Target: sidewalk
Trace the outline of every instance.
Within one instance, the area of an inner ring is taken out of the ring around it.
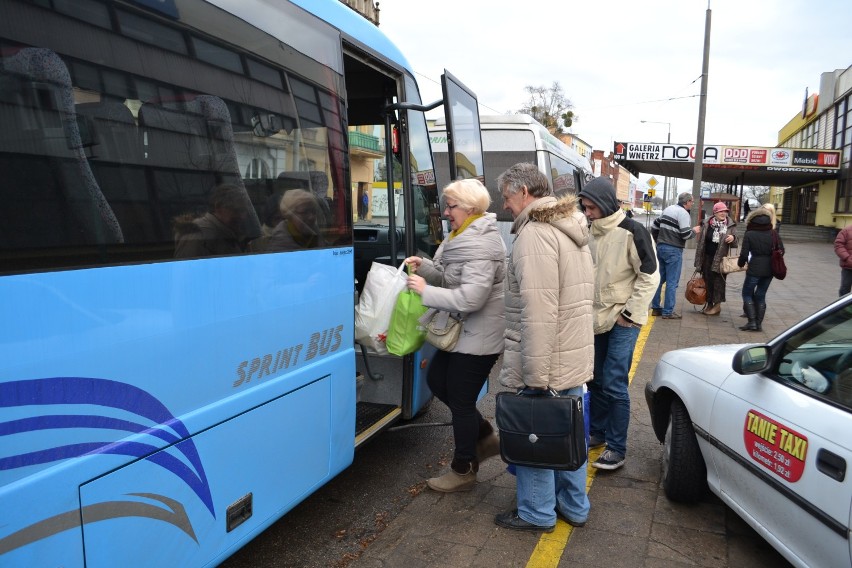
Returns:
[[[673,349],[706,344],[763,342],[837,298],[840,270],[830,243],[785,243],[788,275],[784,281],[774,280],[769,290],[763,332],[742,332],[737,328],[742,325],[740,292],[745,273],[728,276],[727,301],[718,317],[707,317],[682,300],[685,284],[692,273],[694,250],[686,249],[676,311],[683,314],[683,320],[654,319],[640,337],[641,359],[634,361],[634,375],[630,390],[632,404],[628,459],[624,467],[613,472],[599,472],[590,467],[589,492],[592,508],[587,526],[575,530],[560,520],[553,534],[521,533],[497,527],[492,520],[496,514],[515,507],[515,478],[505,471],[505,464],[497,458],[482,463],[476,488],[468,493],[440,494],[424,488],[350,566],[354,568],[402,567],[409,568],[456,568],[543,566],[669,567],[700,566],[719,568],[776,568],[790,565],[736,515],[711,494],[700,504],[689,506],[668,502],[659,484],[662,448],[652,431],[643,391],[661,354]],[[494,395],[500,388],[493,379],[489,395],[480,403],[484,415],[493,421]]]

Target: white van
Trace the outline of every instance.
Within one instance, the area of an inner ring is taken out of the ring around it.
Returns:
[[[502,209],[502,197],[496,185],[496,177],[516,163],[527,162],[536,164],[541,172],[545,174],[554,193],[558,197],[568,193],[578,193],[592,177],[592,169],[589,160],[559,140],[531,116],[524,114],[509,115],[480,115],[480,124],[484,157],[485,182],[492,199],[491,211],[497,214],[500,228],[507,246],[511,247],[509,232],[512,219],[510,214]],[[446,125],[444,119],[439,119],[430,128],[430,139],[432,144],[438,188],[442,188],[450,182],[447,149]]]

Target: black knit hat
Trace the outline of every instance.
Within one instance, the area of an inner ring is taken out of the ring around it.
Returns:
[[[616,195],[615,188],[609,180],[603,177],[597,177],[588,183],[579,194],[580,198],[588,199],[592,201],[596,204],[604,216],[608,216],[620,209],[620,205]]]

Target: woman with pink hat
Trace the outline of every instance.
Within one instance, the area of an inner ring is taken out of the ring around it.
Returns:
[[[725,202],[719,201],[713,205],[713,214],[706,222],[701,224],[701,231],[698,236],[694,267],[698,269],[704,277],[707,293],[707,303],[702,311],[705,315],[712,316],[720,315],[721,303],[725,301],[726,283],[726,275],[721,273],[720,268],[721,259],[728,255],[730,248],[736,248],[737,244],[736,235],[736,222],[732,220],[728,214],[729,210]]]

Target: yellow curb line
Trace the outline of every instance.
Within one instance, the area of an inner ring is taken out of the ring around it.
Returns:
[[[573,532],[574,528],[566,522],[558,518],[555,529],[552,533],[544,533],[540,538],[525,568],[553,568],[557,567]],[[642,329],[636,343],[628,379],[631,384],[643,353],[645,344],[655,320],[655,316],[649,316],[648,322]],[[588,457],[586,491],[589,492],[598,469],[592,467],[591,463],[597,459],[604,448],[596,448],[589,451]]]

